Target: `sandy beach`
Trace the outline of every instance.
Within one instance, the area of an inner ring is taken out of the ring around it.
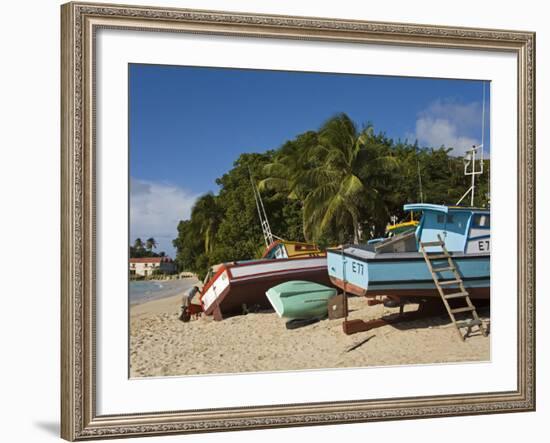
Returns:
[[[329,368],[486,361],[490,360],[490,336],[484,337],[476,332],[464,342],[460,341],[449,319],[445,316],[428,318],[391,325],[351,335],[345,335],[342,330],[342,320],[323,320],[315,324],[293,330],[286,330],[285,321],[272,312],[264,312],[232,317],[216,323],[210,316],[184,323],[178,320],[182,296],[178,295],[130,306],[130,377],[190,375]],[[397,312],[398,308],[387,308],[382,305],[368,306],[365,298],[349,298],[350,319],[358,318],[366,320]],[[483,320],[488,320],[488,309],[478,311]],[[416,305],[409,305],[406,310],[416,310]]]

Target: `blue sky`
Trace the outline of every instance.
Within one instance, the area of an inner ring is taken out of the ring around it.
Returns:
[[[171,240],[175,237],[177,220],[187,218],[196,197],[209,191],[217,192],[215,179],[231,168],[235,159],[243,152],[260,152],[279,147],[286,141],[307,130],[318,128],[335,113],[345,112],[359,125],[368,122],[391,138],[413,141],[418,140],[421,146],[453,146],[458,154],[481,140],[482,82],[474,81],[272,71],[130,64],[129,69],[129,120],[131,204],[130,237],[155,237],[159,242],[159,248],[174,256]],[[486,146],[488,151],[489,92],[486,88]]]

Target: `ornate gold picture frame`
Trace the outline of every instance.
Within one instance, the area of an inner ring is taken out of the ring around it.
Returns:
[[[71,441],[99,438],[206,432],[297,426],[527,411],[535,410],[535,34],[530,32],[446,27],[439,26],[296,17],[84,3],[74,2],[61,7],[62,143],[62,226],[61,383],[62,437]],[[517,56],[518,171],[517,256],[517,389],[503,392],[484,392],[449,395],[272,405],[264,406],[209,408],[175,411],[171,410],[136,413],[128,411],[118,415],[97,415],[96,358],[96,190],[97,175],[95,159],[96,148],[95,95],[97,84],[95,67],[96,33],[100,28],[126,31],[146,31],[346,43],[505,52]]]

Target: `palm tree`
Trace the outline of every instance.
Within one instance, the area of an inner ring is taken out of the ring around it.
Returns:
[[[204,241],[204,249],[207,254],[212,251],[214,247],[216,234],[221,221],[221,211],[215,197],[211,193],[201,196],[196,202],[192,211],[192,218],[191,220],[194,228]]]
[[[148,251],[152,251],[152,249],[157,247],[157,244],[154,238],[152,237],[151,237],[146,240],[145,247]]]
[[[333,223],[351,222],[354,242],[358,242],[360,235],[360,210],[365,200],[366,190],[358,175],[360,155],[368,138],[372,135],[374,129],[370,126],[359,132],[351,119],[346,114],[339,114],[326,122],[319,131],[319,143],[309,154],[319,160],[318,165],[307,171],[303,171],[305,180],[310,190],[304,201],[304,230],[313,238],[319,237]]]
[[[143,242],[140,238],[136,238],[134,244],[134,249],[137,251],[144,249],[144,246]]]
[[[317,162],[310,154],[310,150],[317,146],[318,142],[317,133],[310,131],[300,135],[294,140],[286,142],[278,151],[275,156],[273,162],[266,164],[263,173],[268,177],[259,182],[259,190],[269,189],[276,191],[286,196],[287,198],[303,200],[307,191],[303,181],[303,171],[314,166]]]
[[[331,227],[339,231],[352,231],[354,243],[360,240],[362,222],[366,211],[378,214],[384,211],[383,201],[377,188],[380,176],[396,163],[396,159],[389,154],[383,136],[375,136],[373,127],[369,124],[359,131],[353,121],[345,114],[338,114],[327,121],[315,135],[306,134],[308,139],[285,144],[273,163],[266,166],[265,173],[269,176],[259,185],[287,193],[288,198],[299,198],[303,204],[303,226],[306,239],[316,241]]]

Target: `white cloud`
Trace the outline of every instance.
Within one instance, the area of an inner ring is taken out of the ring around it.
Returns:
[[[158,243],[158,251],[164,251],[173,258],[175,251],[171,242],[177,235],[177,225],[179,221],[190,217],[192,207],[197,196],[175,185],[131,178],[130,183],[130,240],[132,241],[138,236],[144,240],[153,236]]]
[[[466,104],[457,103],[447,100],[448,101],[437,100],[419,114],[416,123],[416,131],[413,137],[417,139],[420,145],[437,148],[443,145],[448,148],[453,148],[452,155],[463,155],[465,151],[480,143],[480,135],[475,134],[480,132],[482,116],[481,107],[479,102],[474,102]]]

